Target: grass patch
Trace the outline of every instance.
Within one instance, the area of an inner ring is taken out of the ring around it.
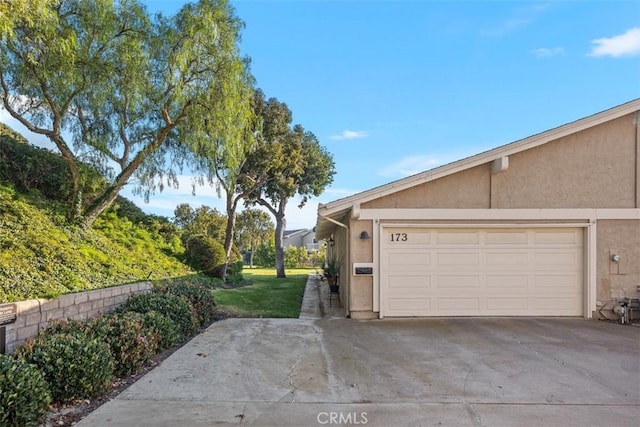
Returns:
[[[314,269],[296,269],[286,270],[287,278],[276,278],[275,269],[244,268],[243,274],[252,281],[252,285],[233,289],[217,289],[212,291],[219,307],[238,317],[294,318],[299,316],[301,304],[308,275],[315,273]]]

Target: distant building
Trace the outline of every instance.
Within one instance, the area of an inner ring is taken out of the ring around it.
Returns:
[[[317,252],[320,248],[321,244],[316,240],[315,233],[315,227],[311,229],[284,230],[283,247],[285,250],[291,246],[299,248],[300,247],[305,247],[308,252]]]

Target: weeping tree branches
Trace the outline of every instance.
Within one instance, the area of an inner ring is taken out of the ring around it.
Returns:
[[[31,131],[47,136],[56,146],[68,165],[72,198],[69,202],[68,219],[88,227],[112,203],[123,186],[130,184],[147,199],[166,185],[177,186],[177,175],[183,167],[201,156],[209,156],[221,149],[233,152],[251,112],[251,78],[248,71],[248,60],[240,56],[238,44],[243,25],[226,0],[205,0],[184,6],[174,17],[150,16],[137,0],[60,0],[43,2],[46,19],[28,21],[13,10],[11,29],[0,20],[2,35],[0,50],[0,96],[4,108]],[[108,184],[97,198],[86,201],[81,192],[83,177],[78,166],[82,161],[92,163],[107,178]],[[222,145],[212,147],[212,140]]]

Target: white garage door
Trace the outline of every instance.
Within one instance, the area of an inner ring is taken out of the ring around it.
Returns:
[[[582,316],[583,296],[583,231],[579,228],[529,228],[444,229],[409,227],[383,227],[381,236],[380,307],[383,316]]]

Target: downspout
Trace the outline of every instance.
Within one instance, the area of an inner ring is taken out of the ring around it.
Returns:
[[[635,129],[635,139],[636,157],[635,161],[636,175],[636,180],[635,184],[636,190],[636,194],[635,207],[640,209],[640,111],[637,111],[635,115],[634,121]]]
[[[346,254],[348,258],[350,256],[349,249],[349,243],[350,237],[348,232],[349,228],[344,224],[327,216],[319,215],[322,218],[336,225],[345,229],[346,233],[346,240],[345,238],[346,246]],[[349,282],[349,286],[345,294],[345,299],[344,304],[346,316],[350,316],[349,305],[349,296],[350,280]],[[349,259],[346,265],[347,267],[347,272],[349,271],[348,267],[350,264]]]

